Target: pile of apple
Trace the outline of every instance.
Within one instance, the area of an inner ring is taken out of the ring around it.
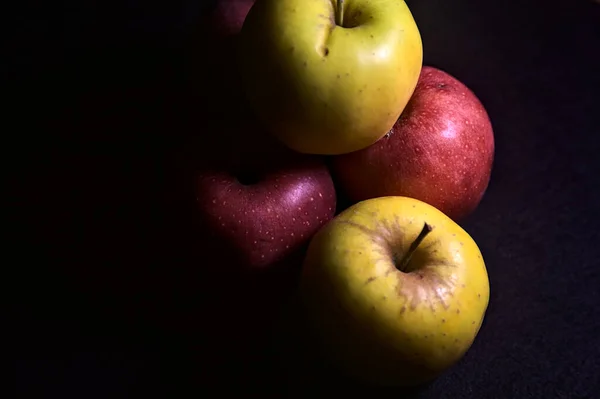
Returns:
[[[298,288],[306,319],[319,338],[325,355],[344,372],[371,383],[390,385],[412,385],[431,380],[457,362],[468,350],[479,331],[488,305],[489,285],[485,264],[476,242],[457,224],[477,207],[489,183],[494,154],[494,140],[490,120],[480,101],[463,83],[437,68],[423,66],[423,50],[419,30],[407,5],[402,0],[220,0],[206,25],[211,49],[204,52],[202,63],[213,63],[212,76],[203,76],[219,88],[208,95],[210,112],[229,129],[209,134],[220,137],[222,147],[212,146],[202,159],[196,186],[202,228],[210,238],[206,251],[212,250],[224,269],[231,270],[232,262],[244,279],[262,279],[265,271],[292,268],[291,259],[299,260],[301,266],[289,281],[267,280],[288,293]],[[339,198],[346,198],[350,206],[340,206]]]

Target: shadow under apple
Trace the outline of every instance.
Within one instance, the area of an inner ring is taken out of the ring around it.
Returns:
[[[296,293],[286,303],[285,313],[279,320],[275,327],[275,337],[270,346],[270,362],[275,365],[284,381],[286,387],[291,387],[287,397],[294,398],[300,398],[331,395],[349,396],[356,395],[369,395],[384,398],[418,398],[434,381],[410,387],[384,387],[366,383],[344,373],[332,363],[328,361],[326,357],[319,347],[318,341],[302,314],[299,303],[299,299]]]

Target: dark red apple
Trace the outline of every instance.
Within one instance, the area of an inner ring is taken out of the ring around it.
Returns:
[[[256,0],[219,0],[212,12],[209,16],[208,21],[211,31],[216,35],[223,37],[233,35],[239,33],[249,11]]]
[[[366,149],[335,157],[332,161],[332,170],[339,186],[353,202],[375,197],[396,195],[412,197],[426,202],[438,208],[456,221],[462,219],[474,211],[479,204],[487,188],[490,179],[494,155],[494,137],[491,123],[485,108],[473,92],[461,82],[447,73],[436,68],[424,66],[414,93],[410,101],[391,131],[376,143]]]
[[[315,232],[335,214],[336,196],[331,176],[323,158],[316,156],[300,154],[288,149],[266,136],[254,122],[248,122],[253,119],[248,117],[237,125],[239,134],[235,136],[224,134],[218,136],[231,143],[213,144],[213,156],[206,154],[197,179],[197,198],[202,226],[213,238],[229,247],[229,256],[235,255],[237,262],[229,267],[256,271],[270,267],[290,255],[310,239]]]
[[[219,125],[211,125],[198,136],[197,145],[190,146],[188,157],[197,160],[195,183],[198,227],[197,249],[201,262],[197,267],[204,271],[203,282],[212,281],[219,295],[226,293],[225,301],[234,302],[238,310],[243,305],[255,321],[259,312],[263,315],[271,313],[268,307],[277,308],[294,289],[305,247],[315,232],[335,215],[336,193],[329,170],[322,157],[297,153],[288,149],[267,134],[246,107],[238,110],[230,119]]]
[[[218,119],[231,115],[230,109],[232,105],[238,106],[243,94],[237,89],[241,84],[238,66],[238,34],[247,15],[255,0],[219,0],[213,8],[199,19],[197,25],[198,29],[190,38],[186,48],[186,62],[188,86],[201,103],[198,112],[203,114],[203,118],[209,117],[214,119]]]

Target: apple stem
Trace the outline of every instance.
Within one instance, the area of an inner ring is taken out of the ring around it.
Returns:
[[[417,248],[423,240],[432,230],[431,226],[425,222],[423,228],[417,237],[414,241],[410,246],[407,252],[401,260],[396,266],[399,271],[407,272],[408,264],[413,254]]]
[[[336,24],[341,27],[343,27],[344,1],[345,0],[337,0],[336,17]]]

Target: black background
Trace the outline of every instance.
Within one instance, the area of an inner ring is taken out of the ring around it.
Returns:
[[[213,395],[297,397],[361,394],[388,397],[458,398],[600,398],[600,288],[598,247],[600,214],[600,5],[590,0],[569,1],[539,0],[492,2],[461,0],[414,0],[409,2],[423,38],[425,64],[436,66],[459,78],[477,94],[490,113],[496,136],[496,159],[490,187],[478,210],[463,224],[484,253],[491,283],[490,303],[485,323],[473,347],[459,364],[428,386],[408,391],[372,391],[288,356],[292,372],[286,374],[263,359],[273,357],[277,349],[269,348],[249,368],[247,363],[230,364],[227,374],[198,354],[199,339],[148,321],[147,295],[131,298],[138,310],[123,306],[120,297],[85,295],[88,289],[64,270],[118,267],[126,289],[164,264],[184,265],[192,244],[181,221],[188,211],[177,155],[187,137],[200,129],[202,122],[195,119],[199,105],[191,101],[186,86],[184,48],[195,31],[197,19],[213,2],[122,2],[117,6],[89,0],[72,3],[20,3],[19,10],[6,10],[9,50],[4,53],[7,103],[4,107],[6,127],[2,129],[11,189],[9,242],[4,269],[9,276],[16,269],[19,280],[7,288],[15,311],[8,320],[17,335],[4,346],[16,355],[16,396],[42,398],[195,397],[219,386]],[[187,305],[184,297],[162,305],[167,310]]]

